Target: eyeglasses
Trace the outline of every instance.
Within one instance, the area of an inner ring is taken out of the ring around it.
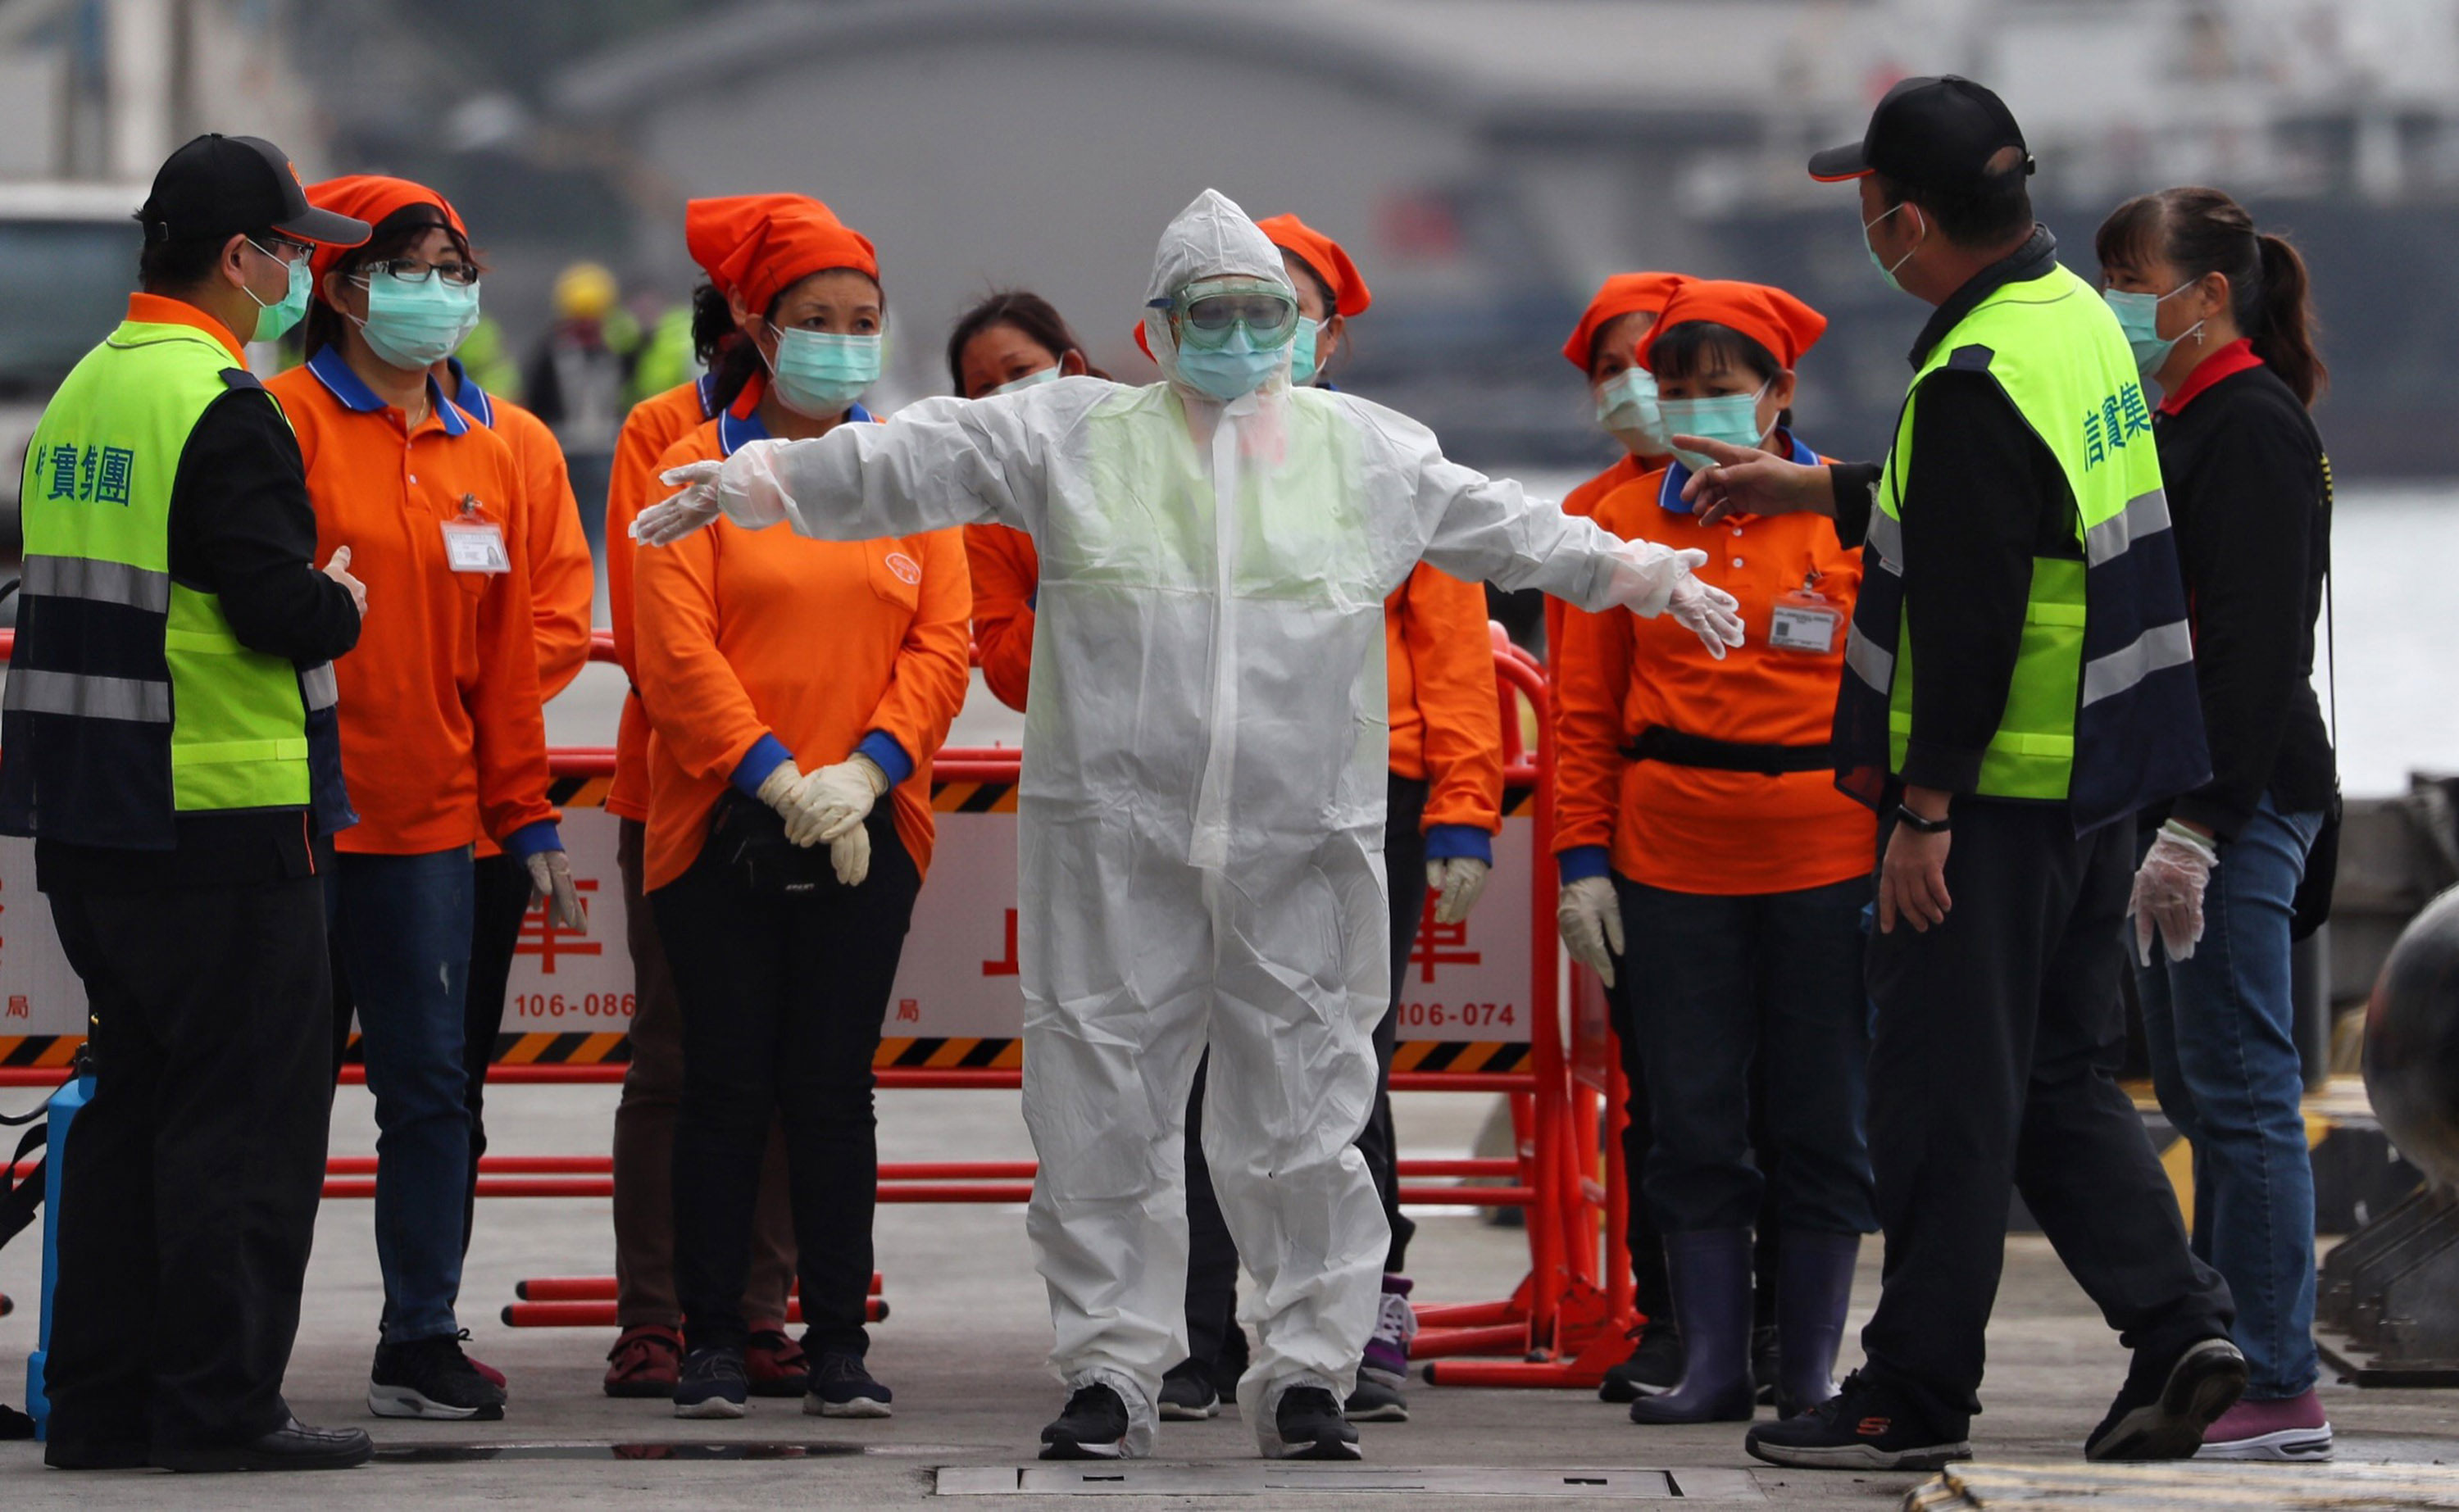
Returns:
[[[364,285],[372,277],[380,274],[405,284],[419,285],[435,277],[453,286],[466,287],[478,283],[480,270],[473,264],[460,262],[431,264],[413,258],[397,258],[364,264],[355,280]]]
[[[285,265],[311,255],[314,250],[313,244],[276,235],[269,238],[267,242],[259,242],[252,238],[248,239],[248,244],[265,256]]]
[[[1227,345],[1236,329],[1243,326],[1252,346],[1263,349],[1288,344],[1293,336],[1298,311],[1293,298],[1269,282],[1247,278],[1224,278],[1197,281],[1166,299],[1152,301],[1151,307],[1167,310],[1175,322],[1181,344],[1197,349],[1217,350]]]

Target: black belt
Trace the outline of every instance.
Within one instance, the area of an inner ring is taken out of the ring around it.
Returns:
[[[1650,726],[1620,750],[1624,758],[1636,762],[1652,761],[1696,768],[1746,772],[1770,776],[1811,771],[1830,771],[1836,767],[1832,745],[1801,746],[1733,743],[1690,734],[1664,726]]]

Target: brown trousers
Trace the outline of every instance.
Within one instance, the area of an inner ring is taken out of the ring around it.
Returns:
[[[636,1011],[629,1028],[631,1057],[614,1122],[613,1169],[619,1325],[659,1325],[680,1329],[683,1321],[675,1285],[671,1168],[677,1110],[683,1082],[683,1015],[652,911],[642,892],[644,827],[641,820],[620,820],[618,857],[627,918],[627,942],[636,976]],[[788,1293],[796,1272],[796,1254],[782,1132],[772,1126],[753,1225],[751,1264],[741,1313],[750,1332],[783,1328]]]

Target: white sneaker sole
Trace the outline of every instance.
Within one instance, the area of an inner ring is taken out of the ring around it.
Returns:
[[[442,1420],[467,1420],[487,1417],[501,1418],[501,1406],[463,1408],[434,1401],[412,1388],[371,1383],[368,1391],[367,1404],[370,1414],[378,1418]]]
[[[845,1402],[835,1402],[807,1393],[803,1402],[803,1412],[809,1416],[841,1418],[887,1418],[893,1417],[893,1408],[890,1403],[867,1397],[857,1397]]]
[[[2327,1424],[2318,1428],[2293,1428],[2218,1443],[2205,1442],[2195,1455],[2196,1460],[2212,1460],[2319,1463],[2332,1460],[2335,1449],[2333,1432]]]
[[[1769,1463],[1800,1468],[1859,1469],[1884,1471],[1942,1469],[1946,1463],[1971,1460],[1972,1453],[1969,1441],[1957,1441],[1900,1451],[1884,1451],[1868,1444],[1850,1444],[1822,1447],[1765,1445],[1755,1440],[1746,1440],[1745,1448],[1751,1456]]]
[[[673,1417],[683,1419],[740,1419],[747,1415],[747,1403],[734,1401],[723,1396],[712,1396],[694,1403],[676,1403],[673,1407]]]

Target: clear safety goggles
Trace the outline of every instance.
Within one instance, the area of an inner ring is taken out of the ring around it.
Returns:
[[[1243,277],[1226,277],[1193,282],[1167,298],[1152,301],[1151,307],[1167,312],[1176,328],[1181,346],[1215,351],[1227,346],[1238,328],[1245,327],[1251,346],[1260,349],[1287,345],[1293,337],[1299,311],[1293,298],[1281,286],[1265,280]]]

